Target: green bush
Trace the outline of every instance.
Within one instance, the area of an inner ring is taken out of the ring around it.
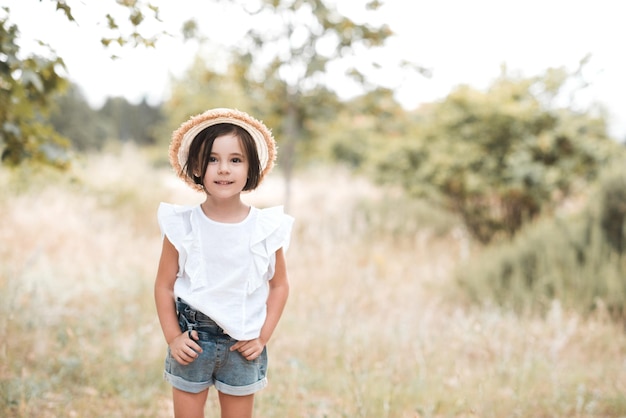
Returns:
[[[600,192],[600,198],[601,206],[599,209],[602,229],[606,240],[621,256],[626,250],[625,246],[626,228],[626,174],[616,169],[605,181]]]
[[[626,320],[626,258],[625,254],[626,222],[626,174],[617,170],[612,170],[603,176],[585,209],[574,215],[544,219],[526,228],[510,242],[490,247],[482,254],[457,271],[456,277],[462,288],[473,301],[484,304],[493,303],[520,313],[545,313],[556,299],[566,308],[588,314],[603,308],[615,319]]]
[[[605,119],[593,112],[581,112],[568,107],[558,107],[545,97],[555,97],[571,75],[562,70],[549,70],[543,75],[531,78],[516,78],[505,73],[483,92],[463,85],[456,89],[442,101],[423,107],[414,131],[395,140],[387,140],[371,157],[376,179],[382,183],[402,186],[410,195],[439,200],[463,219],[465,226],[474,239],[484,244],[513,237],[523,226],[547,213],[591,182],[596,181],[598,173],[611,161],[624,155],[624,149],[608,136]]]

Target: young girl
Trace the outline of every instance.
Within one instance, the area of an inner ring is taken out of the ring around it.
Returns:
[[[179,177],[196,190],[204,192],[207,197],[202,204],[190,207],[160,203],[158,218],[163,238],[162,251],[155,284],[155,299],[158,316],[168,346],[164,377],[173,387],[174,412],[176,417],[203,417],[209,388],[214,385],[218,393],[222,417],[252,417],[254,393],[266,386],[267,357],[266,346],[280,318],[288,296],[289,288],[284,254],[289,244],[293,218],[283,213],[282,207],[259,209],[246,205],[241,199],[241,192],[255,189],[271,169],[277,156],[273,136],[264,124],[243,112],[230,109],[212,109],[190,119],[174,132],[170,148],[170,161]]]

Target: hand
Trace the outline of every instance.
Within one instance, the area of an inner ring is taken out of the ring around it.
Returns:
[[[202,349],[195,341],[200,340],[196,330],[182,333],[175,338],[169,345],[170,351],[173,358],[182,365],[187,365],[194,361],[202,351]]]
[[[256,339],[244,341],[237,341],[234,345],[230,347],[230,351],[237,351],[245,358],[250,361],[254,360],[262,354],[265,345],[260,338],[256,338]]]

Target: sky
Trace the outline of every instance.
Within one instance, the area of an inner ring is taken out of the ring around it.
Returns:
[[[363,12],[364,0],[335,0],[340,11],[360,23],[388,24],[396,34],[378,54],[384,65],[375,78],[379,84],[395,89],[397,99],[408,109],[443,98],[458,85],[466,84],[479,89],[486,88],[500,73],[502,65],[523,76],[539,75],[551,67],[565,67],[573,72],[586,55],[592,56],[583,73],[590,85],[576,94],[577,102],[583,108],[593,103],[599,103],[608,109],[610,134],[621,140],[626,139],[626,56],[623,52],[623,41],[626,37],[626,25],[622,24],[626,9],[626,2],[619,0],[439,0],[386,0],[382,9],[374,13]],[[0,5],[10,7],[10,21],[17,24],[21,33],[24,51],[37,50],[35,40],[45,40],[65,61],[69,77],[81,87],[89,102],[97,108],[108,96],[122,96],[135,103],[144,97],[154,104],[167,98],[171,77],[180,77],[192,62],[198,50],[197,43],[186,43],[170,37],[162,38],[154,49],[143,48],[114,50],[120,58],[111,61],[111,52],[99,46],[103,28],[102,18],[112,1],[77,0],[71,4],[79,24],[69,23],[49,0],[0,0]],[[195,16],[215,51],[225,48],[245,35],[246,28],[257,23],[224,4],[217,6],[207,0],[151,0],[160,7],[165,28],[176,34],[184,21]],[[429,78],[398,70],[399,60],[407,60],[432,70]],[[347,97],[359,93],[348,83],[338,81],[333,86],[341,96]]]

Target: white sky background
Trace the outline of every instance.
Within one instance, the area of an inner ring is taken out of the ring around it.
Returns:
[[[436,0],[386,0],[384,8],[373,15],[359,12],[364,0],[336,0],[340,11],[359,22],[387,23],[397,35],[384,50],[385,64],[379,83],[396,90],[398,100],[409,109],[444,97],[457,85],[466,84],[483,89],[498,75],[502,64],[524,76],[538,75],[550,67],[565,67],[575,71],[580,60],[588,54],[592,56],[584,74],[591,85],[577,96],[583,106],[595,101],[608,108],[611,133],[620,140],[626,139],[626,57],[623,44],[626,39],[626,2],[621,0]],[[104,16],[111,6],[112,1],[83,0],[72,9],[79,24],[68,23],[60,11],[55,12],[54,3],[48,0],[0,0],[0,5],[11,8],[10,20],[17,24],[23,37],[25,50],[32,50],[35,38],[47,42],[65,60],[69,75],[81,88],[92,106],[100,106],[107,96],[123,96],[134,103],[145,97],[153,103],[167,98],[170,76],[180,76],[196,56],[197,45],[168,38],[160,40],[155,49],[138,48],[115,51],[121,58],[114,60],[109,59],[111,53],[100,46]],[[247,27],[256,22],[236,17],[228,6],[216,7],[206,0],[151,0],[161,8],[161,16],[170,32],[178,34],[183,21],[196,16],[202,29],[218,50],[244,35]],[[432,69],[432,77],[411,76],[397,70],[397,63],[402,58]],[[337,89],[343,97],[354,94],[348,83],[340,82]]]

